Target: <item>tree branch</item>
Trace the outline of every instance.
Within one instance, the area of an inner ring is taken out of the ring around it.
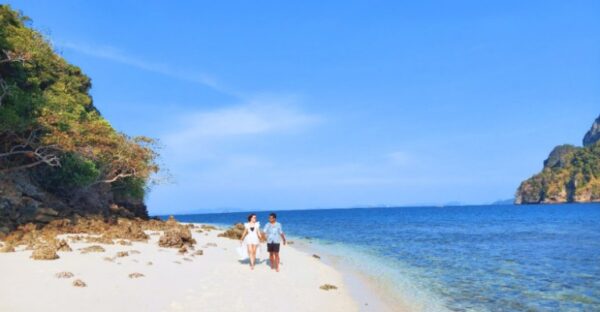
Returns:
[[[4,173],[8,172],[15,171],[23,169],[31,168],[42,164],[45,163],[43,160],[39,160],[35,162],[28,164],[10,168],[0,169],[0,173]]]
[[[134,173],[121,173],[112,178],[104,180],[97,181],[93,184],[106,183],[111,183],[115,182],[120,179],[128,177],[134,176]]]
[[[38,139],[38,129],[33,129],[25,140],[13,133],[8,136],[15,136],[15,141],[21,144],[17,144],[11,148],[8,152],[0,153],[0,159],[12,156],[20,155],[24,155],[28,158],[36,160],[32,163],[21,165],[11,168],[0,169],[0,172],[5,172],[15,170],[30,168],[41,164],[45,164],[52,167],[57,167],[61,165],[60,162],[59,153],[60,149],[55,145],[38,145],[37,139]]]

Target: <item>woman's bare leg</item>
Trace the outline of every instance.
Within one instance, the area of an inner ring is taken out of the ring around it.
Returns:
[[[255,263],[256,259],[256,255],[257,245],[252,244],[249,248],[250,248],[250,257],[251,267],[253,270]]]
[[[248,244],[247,248],[248,250],[248,257],[249,255],[251,269],[255,268],[254,267],[254,259],[255,261],[252,251],[252,247],[255,245],[251,244]]]

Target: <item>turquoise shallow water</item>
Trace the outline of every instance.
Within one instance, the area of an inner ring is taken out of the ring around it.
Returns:
[[[278,211],[279,219],[288,234],[318,242],[318,247],[346,259],[352,265],[363,268],[366,274],[370,274],[425,310],[433,311],[442,307],[452,311],[600,311],[600,204],[580,204],[574,205],[485,206],[345,209],[290,211]],[[225,213],[176,216],[179,221],[227,224],[244,221],[248,213]],[[258,214],[259,220],[266,222],[267,212]]]

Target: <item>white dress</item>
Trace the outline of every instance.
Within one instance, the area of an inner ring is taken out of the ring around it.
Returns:
[[[247,245],[252,244],[257,246],[260,242],[259,238],[258,233],[260,230],[260,222],[257,222],[253,225],[248,222],[244,224],[244,225],[248,232],[248,233],[244,239],[244,244]]]

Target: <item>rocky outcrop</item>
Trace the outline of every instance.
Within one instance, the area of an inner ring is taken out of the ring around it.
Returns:
[[[174,218],[171,215],[168,220],[164,223],[164,227],[161,229],[165,232],[159,239],[158,245],[161,247],[173,248],[192,247],[197,242],[193,239],[192,234],[190,228],[192,227],[186,225],[182,225],[176,222]]]
[[[183,247],[187,245],[191,246],[191,245],[195,244],[195,240],[192,237],[191,231],[186,227],[177,227],[170,229],[166,230],[162,236],[159,239],[158,245],[161,247],[175,248],[179,248]]]
[[[226,237],[232,239],[237,239],[237,240],[241,239],[242,235],[244,231],[244,225],[241,223],[237,223],[230,228],[225,231],[225,232],[218,234],[219,237]]]
[[[600,115],[595,121],[591,128],[585,135],[583,141],[583,145],[586,146],[590,146],[594,144],[599,141],[600,141]]]
[[[80,249],[81,253],[83,254],[92,253],[105,252],[105,249],[101,246],[97,245],[94,245],[86,247]]]
[[[0,179],[0,232],[5,234],[16,229],[20,225],[31,223],[41,226],[49,223],[54,220],[68,219],[73,220],[82,217],[96,216],[104,218],[148,218],[147,210],[143,201],[113,193],[109,185],[98,185],[69,194],[54,194],[46,190],[41,186],[26,172],[16,172],[8,174],[1,174]],[[132,228],[130,234],[123,234],[127,236],[135,236],[136,240],[146,239],[139,229]],[[114,238],[121,238],[122,234],[115,234]]]
[[[568,145],[560,145],[553,149],[549,156],[544,162],[544,166],[541,172],[522,182],[516,193],[515,204],[583,202],[600,202],[600,116],[584,137],[584,147],[579,147]]]
[[[55,247],[51,245],[43,245],[38,247],[33,251],[33,252],[31,256],[32,259],[37,260],[54,260],[59,258],[57,251]]]

